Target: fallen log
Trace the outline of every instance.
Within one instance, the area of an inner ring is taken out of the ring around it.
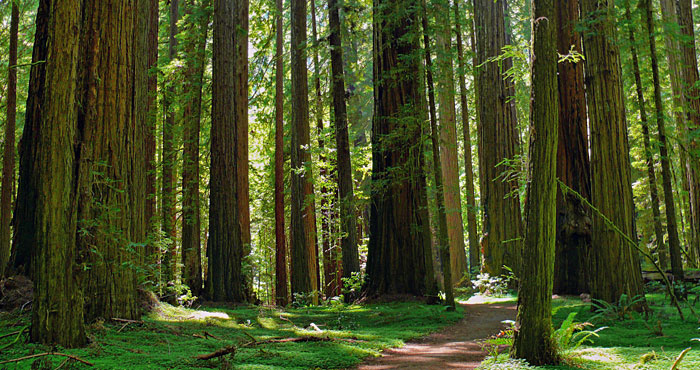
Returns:
[[[214,352],[206,354],[195,356],[195,359],[202,360],[207,360],[223,356],[229,354],[230,354],[234,355],[237,348],[237,347],[232,345],[232,346],[225,347]]]

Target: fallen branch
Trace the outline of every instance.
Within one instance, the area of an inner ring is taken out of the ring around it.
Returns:
[[[236,350],[236,346],[228,346],[211,353],[195,356],[195,359],[202,360],[207,360],[223,356],[229,354],[230,354],[234,355]]]
[[[140,320],[134,320],[118,318],[112,318],[113,321],[132,324],[144,324],[144,322]]]
[[[44,353],[36,354],[13,359],[0,362],[0,364],[4,364],[9,363],[18,362],[29,359],[46,356],[61,356],[66,357],[90,366],[94,366],[94,364],[84,360],[76,356],[71,355],[63,353],[53,352],[48,352]]]
[[[2,336],[4,337],[9,336],[15,334],[17,334],[16,338],[11,342],[5,345],[0,347],[0,350],[4,350],[4,349],[8,348],[18,342],[22,334],[28,327],[29,326],[24,326],[20,331],[12,333],[8,335]]]
[[[242,331],[243,335],[244,334],[253,340],[253,342],[258,342],[258,340],[254,337],[245,331]]]
[[[366,342],[364,341],[355,339],[343,338],[318,337],[316,336],[303,336],[301,337],[295,337],[279,339],[272,339],[260,341],[250,342],[241,346],[244,347],[248,347],[260,345],[264,344],[281,343],[310,342],[319,342],[342,341],[351,343],[355,343]]]
[[[0,336],[0,339],[15,335],[20,334],[27,328],[26,326],[21,329],[21,330],[5,334]]]
[[[215,336],[208,332],[204,331],[203,334],[203,335],[205,338],[208,337],[218,340],[222,340],[222,339],[216,336]]]
[[[676,370],[678,367],[680,363],[685,356],[691,349],[691,347],[689,347],[682,351],[674,362],[670,370]]]

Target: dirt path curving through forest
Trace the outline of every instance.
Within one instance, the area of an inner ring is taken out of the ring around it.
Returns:
[[[490,303],[492,304],[474,303],[470,302],[461,304],[464,309],[465,317],[457,323],[437,333],[407,343],[404,347],[385,351],[381,357],[369,359],[359,366],[357,370],[416,369],[475,369],[488,354],[482,349],[481,341],[496,334],[505,327],[502,320],[514,320],[516,315],[516,302]]]

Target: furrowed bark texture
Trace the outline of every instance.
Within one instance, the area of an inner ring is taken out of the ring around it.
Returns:
[[[276,12],[275,17],[276,37],[275,106],[275,219],[276,267],[275,303],[279,306],[286,306],[289,302],[289,297],[287,274],[285,226],[284,193],[284,110],[284,71],[283,50],[284,40],[283,17],[283,0],[276,0]]]

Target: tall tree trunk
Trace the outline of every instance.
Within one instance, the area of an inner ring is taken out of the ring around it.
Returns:
[[[565,184],[590,201],[590,168],[588,138],[588,121],[585,95],[583,61],[565,60],[558,64],[559,76],[559,116],[557,170],[557,177]],[[565,194],[558,188],[557,195],[557,241],[556,246],[553,291],[558,294],[579,294],[588,291],[586,267],[591,236],[591,225],[590,210],[585,207],[578,198],[570,194]],[[559,54],[568,55],[572,49],[576,53],[582,53],[581,34],[574,29],[579,21],[579,11],[578,0],[563,0],[556,8],[557,14],[557,46]]]
[[[643,92],[636,41],[632,27],[632,17],[629,4],[626,4],[625,13],[625,18],[629,24],[628,33],[632,57],[633,71],[636,90],[638,108],[640,113],[645,159],[649,184],[649,191],[655,236],[656,240],[658,255],[658,262],[662,269],[668,268],[668,252],[664,239],[664,234],[661,222],[660,209],[654,157],[651,146],[649,128],[649,123],[646,108],[646,104]]]
[[[248,92],[249,88],[248,79],[249,70],[248,59],[249,0],[234,0],[234,18],[236,27],[233,31],[234,45],[234,96],[233,100],[235,119],[235,161],[237,192],[236,203],[238,215],[238,223],[244,248],[244,257],[250,254],[251,250],[250,216],[249,203],[249,148],[248,141],[249,130],[248,115],[249,103]],[[248,283],[246,280],[246,290],[249,290]]]
[[[276,248],[276,267],[275,304],[279,306],[286,306],[289,302],[288,298],[289,294],[288,289],[285,237],[284,178],[284,82],[284,73],[283,48],[284,42],[283,15],[283,0],[276,0],[275,26],[276,30],[275,91],[275,226]]]
[[[688,249],[693,250],[695,259],[694,263],[699,265],[700,251],[700,162],[698,158],[698,140],[695,136],[696,131],[700,129],[700,89],[697,85],[699,80],[695,41],[693,17],[691,0],[678,0],[677,12],[681,35],[685,41],[680,42],[682,87],[685,106],[686,119],[684,144],[689,156],[687,163],[687,176],[688,180],[691,218],[692,241]]]
[[[20,149],[20,166],[14,246],[21,254],[14,262],[28,269],[30,256],[34,283],[32,313],[31,337],[33,341],[70,347],[82,346],[86,341],[83,314],[83,299],[78,276],[76,237],[77,223],[76,210],[77,206],[74,182],[74,172],[77,161],[73,146],[77,135],[77,89],[80,33],[81,1],[71,0],[41,0],[38,6],[26,118]],[[49,63],[37,63],[49,59]]]
[[[626,117],[623,98],[619,48],[617,44],[614,1],[581,0],[581,15],[593,29],[584,34],[584,47],[591,139],[592,204],[629,238],[636,240],[631,182],[631,170]],[[590,260],[591,297],[616,303],[622,294],[633,297],[643,294],[640,263],[637,251],[621,236],[606,224],[601,215],[594,215],[592,223],[592,244]]]
[[[200,181],[199,164],[199,140],[203,77],[206,60],[205,52],[209,18],[208,14],[204,15],[198,10],[203,4],[194,0],[187,0],[185,4],[185,24],[186,38],[184,42],[184,52],[186,56],[185,67],[186,72],[183,96],[186,100],[183,104],[184,134],[182,190],[183,188],[182,205],[182,249],[183,279],[190,289],[193,295],[200,296],[202,289],[201,249],[200,232],[200,209],[199,186]]]
[[[16,117],[17,55],[19,12],[17,1],[12,0],[11,9],[9,59],[7,83],[6,120],[5,126],[3,156],[2,182],[0,194],[0,279],[5,276],[5,270],[8,264],[10,255],[11,247],[10,243],[11,233],[10,225],[12,216],[12,194],[14,186],[15,156],[15,135]]]
[[[330,47],[334,120],[337,160],[337,179],[340,207],[340,225],[342,261],[342,276],[346,278],[352,277],[353,273],[360,273],[358,245],[357,221],[355,215],[355,201],[353,187],[347,114],[345,96],[345,83],[343,61],[343,52],[341,32],[341,22],[339,14],[339,0],[329,0],[328,4],[330,33],[329,37]]]
[[[246,291],[242,266],[242,261],[245,248],[240,231],[237,203],[237,174],[235,158],[236,152],[236,136],[234,108],[235,83],[234,70],[234,33],[238,25],[234,21],[234,0],[214,0],[214,14],[212,73],[212,111],[209,228],[209,235],[207,253],[209,263],[208,270],[208,278],[205,289],[209,299],[216,301],[241,302],[246,301]]]
[[[291,66],[292,88],[291,169],[291,241],[292,263],[291,285],[292,293],[312,294],[314,303],[318,301],[316,291],[318,285],[315,225],[315,212],[313,192],[310,145],[309,111],[308,92],[308,73],[306,65],[307,55],[306,49],[307,37],[306,17],[307,13],[307,6],[305,1],[293,1],[291,7]]]
[[[99,2],[85,2],[81,35],[78,94],[79,104],[77,120],[80,144],[76,151],[77,168],[76,175],[77,208],[79,261],[88,266],[83,275],[86,320],[111,317],[134,319],[139,317],[137,298],[137,273],[142,253],[135,247],[145,240],[145,157],[143,151],[147,101],[147,55],[136,52],[146,47],[145,28],[135,24],[145,24],[142,17],[145,13],[136,0],[104,0]]]
[[[372,130],[373,190],[371,197],[370,233],[367,268],[367,291],[370,295],[393,294],[409,294],[423,296],[433,292],[432,265],[430,255],[430,236],[428,227],[427,200],[424,167],[423,127],[425,118],[421,78],[422,69],[419,57],[420,47],[420,3],[416,0],[374,0],[373,26],[374,30],[373,67],[375,107]]]
[[[479,162],[484,235],[482,239],[483,270],[492,275],[502,274],[502,267],[506,265],[514,269],[517,273],[522,241],[522,223],[517,178],[503,173],[512,170],[506,165],[502,165],[504,161],[513,161],[518,152],[519,138],[513,116],[511,103],[508,98],[511,94],[502,67],[491,59],[500,55],[506,43],[503,0],[474,0],[475,22],[478,73],[477,81],[479,129]]]
[[[426,65],[426,81],[429,99],[430,123],[430,135],[432,147],[432,160],[433,176],[436,192],[435,196],[436,206],[436,215],[438,227],[437,234],[437,246],[442,269],[443,287],[446,297],[446,303],[452,311],[455,309],[455,303],[453,289],[452,267],[451,248],[448,230],[448,220],[446,208],[446,197],[443,184],[443,173],[441,158],[441,148],[438,137],[441,133],[438,130],[437,118],[434,93],[435,89],[433,80],[431,51],[429,38],[430,30],[428,24],[426,0],[421,0],[422,14],[421,20],[423,31],[425,63]]]
[[[440,130],[440,147],[441,167],[443,183],[444,203],[448,226],[447,230],[451,261],[452,283],[456,284],[460,282],[469,281],[469,275],[464,240],[464,233],[461,209],[461,197],[459,183],[459,167],[456,122],[455,95],[455,86],[452,62],[453,58],[451,38],[452,32],[450,16],[450,0],[439,0],[432,5],[435,5],[437,53],[436,57],[437,73],[437,91],[439,103]]]
[[[164,282],[173,281],[176,277],[176,219],[175,172],[175,166],[177,159],[177,151],[175,145],[176,115],[175,111],[176,81],[171,76],[164,81],[166,85],[164,102],[165,118],[163,123],[162,152],[162,174],[161,178],[162,184],[161,204],[162,228],[164,236],[170,238],[171,242],[162,259],[162,271]],[[179,0],[170,0],[169,15],[169,30],[168,59],[171,61],[177,58],[178,43],[177,39],[178,31],[177,23],[179,18]]]
[[[157,111],[157,92],[158,74],[156,70],[158,57],[158,34],[159,0],[147,0],[148,6],[146,10],[148,17],[147,26],[147,50],[149,74],[148,77],[148,97],[147,108],[148,112],[147,127],[144,150],[146,159],[146,191],[147,195],[145,213],[146,220],[148,224],[147,231],[151,242],[147,247],[146,253],[148,264],[153,263],[158,257],[158,253],[153,243],[153,232],[157,230],[158,219],[157,218],[157,204],[156,195],[157,191],[156,158],[156,135]]]
[[[465,182],[467,209],[467,222],[469,246],[469,264],[470,272],[476,270],[480,265],[480,255],[477,231],[477,223],[476,219],[477,213],[475,201],[474,174],[472,160],[472,148],[468,102],[468,91],[466,87],[466,77],[467,70],[464,56],[461,25],[464,20],[459,9],[459,2],[462,0],[454,0],[454,8],[456,35],[460,97],[462,125],[462,131],[464,146],[465,174]]]
[[[665,124],[665,112],[660,83],[659,69],[655,35],[655,22],[653,12],[653,5],[650,0],[642,0],[639,5],[645,19],[648,34],[654,87],[654,101],[656,113],[657,128],[659,139],[662,182],[662,187],[664,194],[664,200],[666,215],[672,273],[680,279],[683,275],[683,268],[673,192],[672,183],[672,174],[669,155]]]
[[[554,0],[532,0],[531,5],[533,61],[531,71],[530,157],[528,174],[527,201],[525,205],[525,219],[526,223],[523,259],[520,278],[521,282],[518,297],[518,310],[513,347],[514,357],[526,359],[530,364],[535,366],[558,363],[558,353],[552,338],[551,303],[553,285],[556,232],[556,198],[557,194],[556,169],[558,138],[559,95],[557,73],[558,66],[556,13]]]

